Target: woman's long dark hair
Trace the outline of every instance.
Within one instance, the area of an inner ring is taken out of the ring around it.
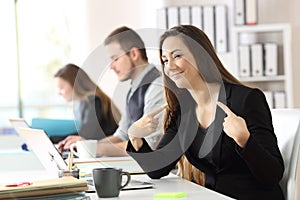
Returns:
[[[228,72],[223,65],[219,59],[216,53],[214,48],[209,39],[203,31],[194,26],[190,25],[180,25],[172,28],[168,30],[161,36],[159,46],[159,52],[163,75],[165,97],[169,107],[166,108],[165,117],[164,130],[166,130],[170,123],[172,117],[175,113],[180,107],[178,98],[187,97],[192,99],[188,91],[185,89],[178,88],[174,82],[170,78],[166,76],[162,59],[162,46],[164,41],[169,37],[178,37],[187,47],[192,54],[196,62],[196,66],[198,69],[200,76],[208,83],[220,83],[224,81],[230,83],[237,84],[241,84],[241,82]],[[188,180],[192,180],[200,185],[204,185],[205,174],[195,167],[189,162],[185,156],[182,156],[178,163],[178,167],[180,176]]]
[[[168,30],[160,37],[159,50],[160,59],[162,67],[164,85],[165,87],[165,95],[168,106],[166,110],[166,120],[164,126],[165,130],[168,125],[171,117],[179,106],[179,103],[177,97],[179,96],[186,95],[187,90],[178,88],[174,82],[169,78],[168,78],[164,72],[164,67],[162,59],[162,46],[164,41],[169,37],[178,37],[185,44],[192,54],[196,62],[196,66],[198,69],[200,75],[205,81],[209,83],[225,81],[226,82],[236,84],[243,84],[232,75],[228,72],[219,59],[216,53],[214,48],[206,34],[198,28],[194,26],[190,25],[180,25],[172,28]]]
[[[54,77],[58,77],[63,79],[69,83],[70,83],[73,88],[74,93],[79,99],[83,100],[87,99],[88,96],[93,95],[98,96],[101,100],[103,112],[103,117],[105,120],[109,119],[113,119],[118,123],[120,119],[121,115],[120,112],[115,105],[107,95],[92,81],[86,72],[79,67],[71,63],[66,65],[62,68],[58,70],[54,76]]]

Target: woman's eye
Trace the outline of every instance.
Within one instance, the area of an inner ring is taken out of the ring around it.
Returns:
[[[178,54],[174,55],[174,58],[181,58],[183,56],[181,54]]]
[[[162,60],[162,62],[165,66],[168,62],[168,60]]]

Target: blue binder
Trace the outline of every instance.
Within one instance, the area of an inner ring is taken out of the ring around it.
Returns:
[[[49,137],[58,136],[66,136],[75,133],[77,133],[77,127],[78,129],[80,124],[77,121],[69,119],[57,119],[39,118],[34,118],[32,119],[31,128],[38,129],[43,129]]]

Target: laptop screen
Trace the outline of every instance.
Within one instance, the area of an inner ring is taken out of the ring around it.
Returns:
[[[17,119],[9,119],[10,122],[13,128],[17,131],[18,131],[17,129],[21,127],[24,128],[30,128],[29,124],[27,123],[25,119],[19,118]]]
[[[64,169],[68,168],[66,163],[60,154],[47,135],[44,131],[39,129],[25,128],[18,128],[18,130],[20,134],[25,140],[30,149],[34,152],[44,166],[47,170],[47,171],[52,172],[58,174],[58,169]]]

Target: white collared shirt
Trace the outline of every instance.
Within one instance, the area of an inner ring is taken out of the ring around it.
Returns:
[[[148,88],[145,94],[144,101],[144,108],[143,113],[146,114],[152,111],[161,106],[165,103],[163,85],[162,81],[162,77],[160,76],[153,81]],[[155,149],[160,140],[163,131],[162,128],[163,120],[163,116],[164,115],[160,114],[156,117],[159,117],[159,121],[160,121],[158,126],[157,131],[146,137],[145,139],[149,145],[152,149]],[[128,141],[129,139],[127,132],[128,130],[127,126],[128,122],[127,112],[124,112],[119,123],[119,127],[114,134],[114,136],[120,137],[119,138],[124,141]],[[131,84],[131,90],[129,95],[128,98],[129,99],[138,87],[142,80],[145,76],[154,66],[150,64],[143,70],[143,71]]]

